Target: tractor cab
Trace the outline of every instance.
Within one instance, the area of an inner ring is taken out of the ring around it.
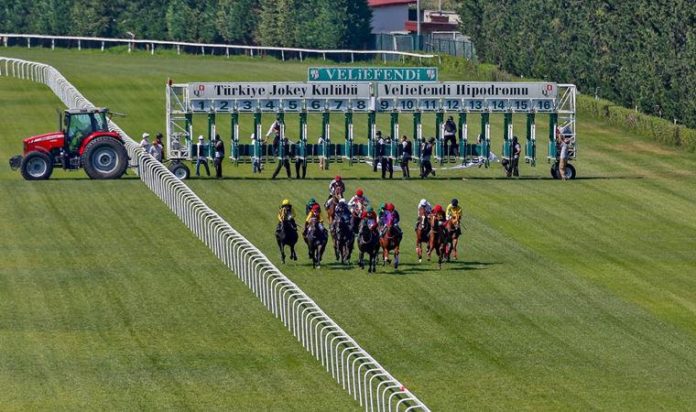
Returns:
[[[63,130],[65,138],[65,150],[72,155],[80,154],[80,148],[82,148],[84,139],[90,137],[92,134],[100,132],[109,132],[107,119],[108,109],[100,108],[101,109],[83,110],[66,110],[64,113],[64,122],[65,128]]]

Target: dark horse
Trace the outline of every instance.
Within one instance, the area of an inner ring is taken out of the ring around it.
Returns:
[[[364,222],[360,227],[358,237],[358,246],[360,251],[359,258],[359,264],[361,268],[364,268],[364,254],[367,253],[369,258],[368,267],[368,273],[376,271],[376,265],[377,255],[380,247],[379,240],[379,234],[376,225],[371,225],[367,222]]]
[[[398,268],[399,260],[399,250],[400,240],[398,234],[398,232],[392,222],[392,217],[390,213],[385,219],[385,224],[382,230],[379,241],[381,247],[383,251],[383,266],[387,263],[390,251],[394,250],[394,269]]]
[[[287,216],[282,223],[281,221],[277,226],[275,233],[276,238],[281,254],[282,263],[285,263],[285,259],[286,255],[284,249],[286,245],[290,247],[290,258],[293,260],[297,260],[297,256],[295,250],[295,246],[298,240],[297,226],[292,216]]]
[[[310,256],[312,260],[313,268],[320,268],[320,264],[328,239],[326,229],[323,229],[313,218],[308,225],[305,240],[308,246]]]
[[[418,221],[415,229],[416,235],[416,251],[418,258],[419,263],[422,262],[422,243],[429,244],[430,234],[430,223],[426,215],[423,211],[419,211]]]
[[[350,262],[350,259],[354,245],[354,240],[355,236],[351,227],[349,218],[337,217],[331,226],[331,234],[333,238],[333,245],[337,262],[340,258],[341,263],[345,264]]]
[[[429,261],[433,250],[436,251],[438,258],[438,265],[440,269],[442,266],[442,262],[445,256],[446,248],[446,237],[444,223],[437,220],[434,215],[430,217],[430,223],[431,227],[427,253]]]

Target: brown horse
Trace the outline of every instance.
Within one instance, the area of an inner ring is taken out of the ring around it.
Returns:
[[[442,262],[445,256],[446,242],[446,238],[444,224],[438,220],[437,220],[435,214],[430,217],[430,223],[431,227],[428,245],[427,255],[429,261],[431,256],[432,251],[435,251],[438,257],[438,265],[440,269],[442,266]]]
[[[394,268],[397,269],[399,262],[399,250],[400,240],[396,229],[392,222],[391,217],[388,217],[384,227],[382,228],[382,232],[379,241],[383,251],[383,266],[386,266],[390,253],[393,249],[394,255]]]
[[[453,256],[456,261],[458,258],[457,247],[458,243],[458,239],[461,234],[460,224],[460,220],[457,216],[453,216],[447,221],[445,225],[446,245],[446,258],[448,262],[450,259],[450,255],[454,255]]]
[[[418,258],[418,263],[422,262],[422,243],[429,243],[430,223],[426,214],[423,208],[419,208],[419,214],[417,224],[415,229],[416,235],[416,251]]]

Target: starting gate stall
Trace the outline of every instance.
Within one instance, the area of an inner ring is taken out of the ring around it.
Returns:
[[[538,114],[549,115],[548,161],[553,163],[551,172],[555,178],[558,174],[558,134],[569,143],[569,161],[577,157],[575,110],[576,89],[574,85],[543,82],[438,82],[433,68],[401,68],[405,70],[415,70],[414,81],[392,81],[399,76],[377,75],[375,70],[396,70],[391,69],[329,68],[309,68],[309,78],[313,82],[255,83],[204,83],[174,84],[170,81],[167,86],[167,155],[172,161],[170,168],[180,178],[188,177],[188,169],[181,161],[194,159],[194,115],[207,115],[207,141],[203,145],[205,153],[211,156],[211,141],[217,133],[216,121],[220,114],[230,114],[230,158],[236,163],[257,158],[273,157],[271,146],[259,144],[263,138],[262,115],[272,113],[279,124],[280,137],[285,137],[285,114],[297,114],[299,118],[299,138],[293,150],[294,155],[310,161],[316,157],[325,159],[327,168],[332,161],[353,163],[364,159],[375,161],[375,145],[377,130],[377,116],[389,113],[391,144],[387,149],[388,156],[395,161],[401,154],[399,118],[403,112],[413,116],[413,159],[419,159],[424,134],[422,120],[424,114],[434,115],[435,158],[440,164],[451,161],[450,155],[444,153],[444,116],[456,114],[458,119],[457,144],[459,157],[458,162],[483,164],[488,167],[491,157],[491,115],[503,114],[502,156],[510,158],[510,141],[514,135],[513,115],[526,114],[525,161],[536,166],[536,122]],[[322,114],[321,145],[308,144],[308,117],[310,113]],[[252,145],[240,144],[240,115],[252,115],[255,140]],[[344,143],[332,144],[330,120],[331,113],[342,113],[344,117]],[[355,144],[353,120],[356,113],[367,114],[367,144]],[[477,134],[469,124],[472,114],[480,116],[480,127]],[[338,71],[333,82],[321,77],[331,70],[344,70],[343,75]],[[576,174],[571,165],[570,176]]]

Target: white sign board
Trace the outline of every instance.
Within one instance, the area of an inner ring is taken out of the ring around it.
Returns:
[[[447,98],[482,99],[553,99],[557,97],[558,87],[556,83],[548,83],[542,82],[526,83],[508,82],[504,83],[482,82],[443,82],[441,83],[378,83],[376,87],[376,95],[381,98],[391,97],[396,98],[430,98],[434,97]]]
[[[299,83],[192,83],[188,85],[189,99],[227,100],[236,99],[308,99],[313,98],[324,99],[343,98],[370,99],[370,85],[366,83],[333,83],[311,84]]]

